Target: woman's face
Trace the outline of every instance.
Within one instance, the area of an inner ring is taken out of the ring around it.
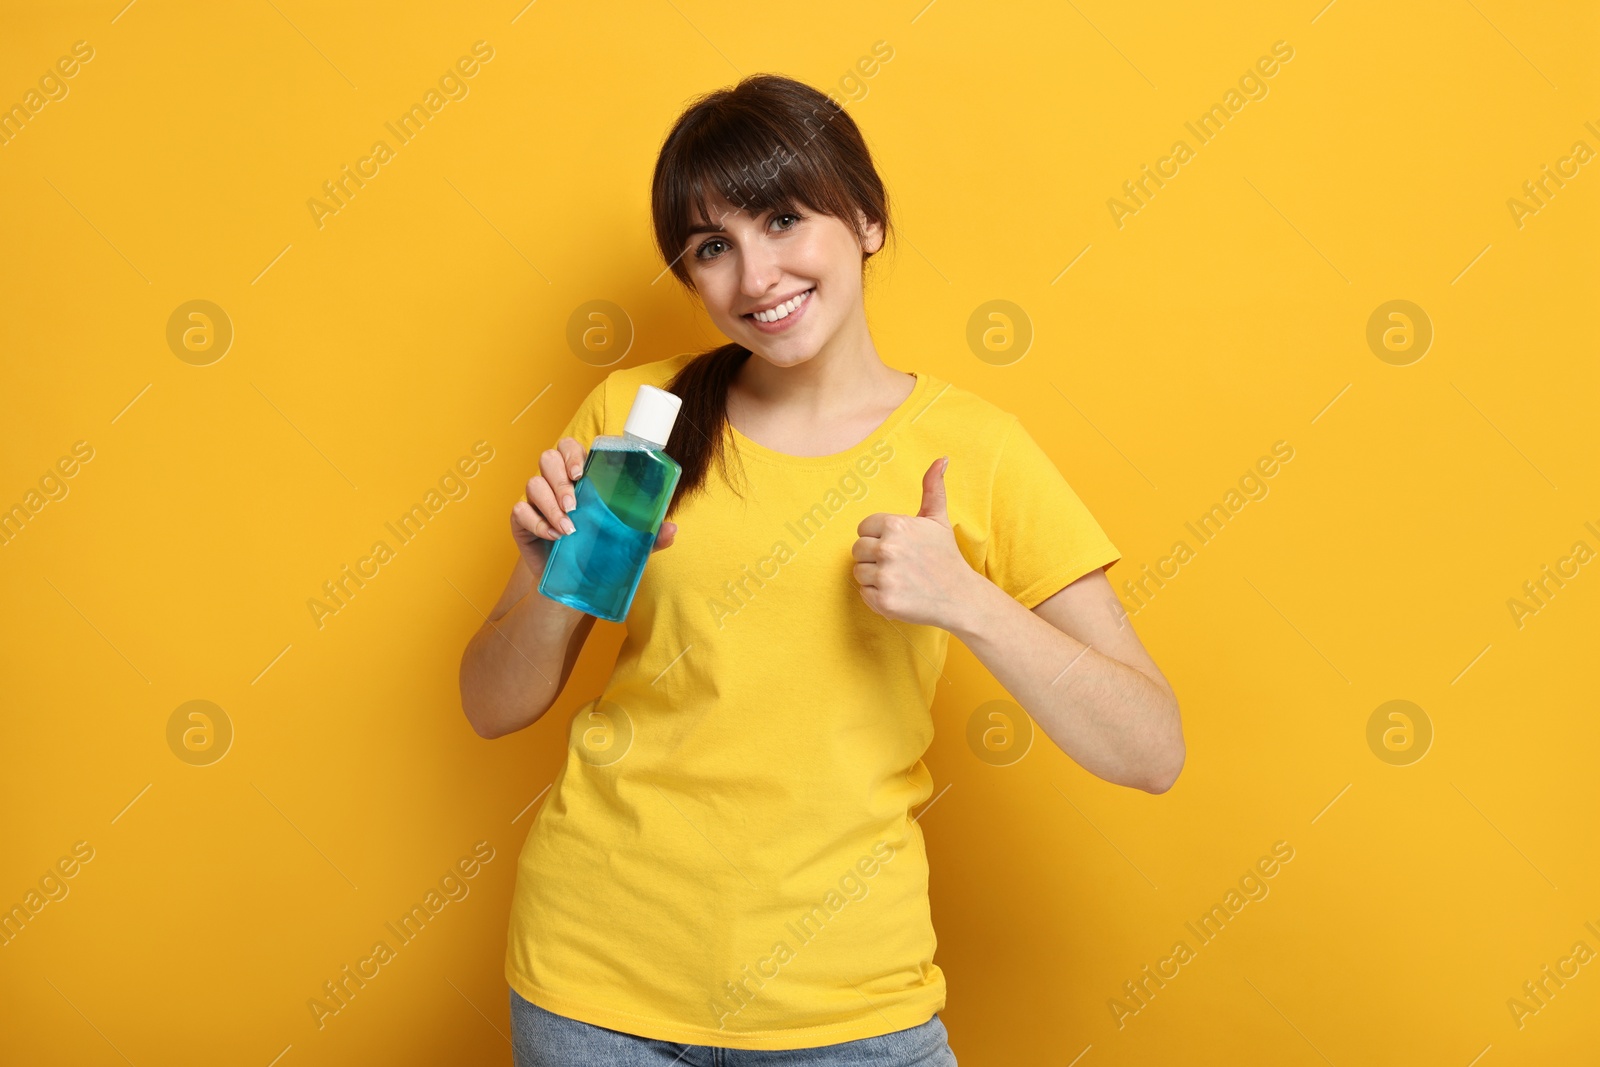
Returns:
[[[695,218],[684,258],[690,279],[714,323],[731,340],[778,365],[789,366],[806,361],[857,323],[864,325],[862,266],[864,252],[875,252],[882,241],[882,226],[869,226],[865,243],[840,219],[815,212],[804,206],[770,211],[753,218],[724,199],[711,203],[711,219]]]

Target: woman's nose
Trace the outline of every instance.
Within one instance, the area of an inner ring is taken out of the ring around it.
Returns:
[[[741,290],[745,296],[754,299],[768,293],[781,276],[781,269],[778,263],[776,250],[769,247],[763,241],[758,241],[744,251],[741,264]]]

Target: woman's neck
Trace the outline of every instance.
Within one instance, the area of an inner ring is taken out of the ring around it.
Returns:
[[[906,375],[885,365],[878,353],[863,319],[851,337],[835,337],[808,360],[788,365],[779,364],[753,352],[740,369],[730,388],[730,410],[736,405],[789,417],[824,421],[848,418],[866,408],[879,407],[885,395],[904,394]]]
[[[827,455],[851,446],[883,422],[906,398],[915,384],[913,376],[885,366],[870,343],[851,357],[824,350],[806,361],[788,366],[777,365],[754,353],[746,360],[730,384],[727,403],[728,419],[741,434],[773,450],[794,455]]]

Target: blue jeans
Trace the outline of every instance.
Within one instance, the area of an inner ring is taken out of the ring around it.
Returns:
[[[531,1003],[511,988],[511,1024],[515,1067],[709,1067],[957,1067],[955,1057],[947,1042],[947,1032],[937,1013],[922,1025],[884,1035],[806,1049],[759,1051],[681,1044],[619,1032],[555,1014]]]

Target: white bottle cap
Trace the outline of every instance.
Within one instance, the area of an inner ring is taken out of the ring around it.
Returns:
[[[683,400],[676,395],[647,384],[640,384],[624,426],[624,432],[636,436],[661,448],[665,448]]]

